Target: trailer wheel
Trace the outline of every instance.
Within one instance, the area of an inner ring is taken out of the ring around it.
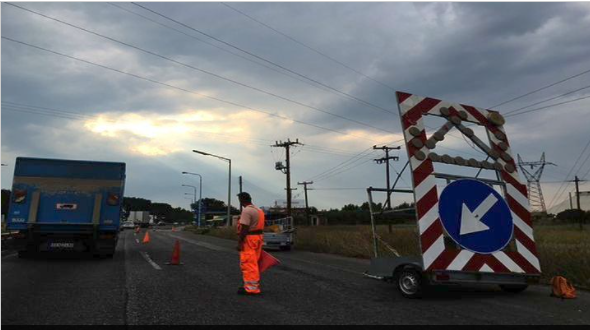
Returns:
[[[524,291],[528,288],[528,285],[524,284],[520,285],[500,285],[500,287],[503,291],[516,294]]]
[[[412,299],[416,298],[420,298],[422,294],[423,285],[422,274],[415,269],[411,268],[406,268],[398,272],[397,278],[397,285],[400,292],[404,297]]]

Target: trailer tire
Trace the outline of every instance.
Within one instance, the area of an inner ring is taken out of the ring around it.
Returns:
[[[520,293],[524,291],[528,288],[528,285],[524,284],[520,285],[500,285],[500,287],[502,290],[503,291],[515,294]]]
[[[414,268],[407,268],[402,269],[398,271],[395,277],[395,281],[400,292],[405,298],[413,299],[422,298],[423,285],[424,281],[420,272]]]

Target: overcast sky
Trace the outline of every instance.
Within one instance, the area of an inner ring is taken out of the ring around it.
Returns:
[[[185,184],[198,185],[198,177],[181,175],[182,170],[202,174],[204,196],[227,199],[227,163],[190,152],[194,148],[232,159],[232,198],[238,190],[238,175],[244,177],[244,190],[252,193],[255,203],[264,206],[285,198],[285,176],[275,169],[275,162],[284,160],[284,149],[270,147],[276,140],[299,139],[305,146],[292,149],[292,184],[312,179],[315,190],[309,192],[310,204],[321,209],[366,201],[365,187],[384,187],[385,167],[370,160],[385,156],[379,151],[367,151],[373,144],[401,143],[400,125],[394,90],[484,107],[490,107],[590,69],[590,3],[229,3],[233,7],[309,47],[303,46],[220,3],[144,3],[152,12],[129,3],[118,3],[119,8],[107,3],[17,3],[22,7],[148,51],[150,54],[3,3],[1,14],[1,36],[101,65],[100,67],[3,39],[1,44],[2,86],[1,138],[2,188],[10,189],[16,156],[115,161],[127,162],[126,195],[188,207]],[[514,151],[527,160],[538,160],[542,152],[557,165],[546,167],[543,187],[548,207],[565,179],[586,175],[590,171],[589,150],[580,156],[589,139],[590,98],[507,118],[506,128]],[[495,109],[505,113],[530,105],[529,110],[590,95],[590,72]],[[448,154],[485,159],[456,133],[442,144]],[[403,147],[394,166],[398,172],[408,159]],[[319,177],[318,176],[366,150],[362,155]],[[413,199],[407,195],[394,197],[394,204]],[[407,187],[411,179],[406,173],[398,186]],[[551,101],[532,105],[575,90],[580,90]],[[565,198],[574,185],[568,185],[559,199]],[[303,199],[301,185],[293,195]],[[221,43],[193,29],[228,43]],[[233,82],[197,70],[204,70]],[[174,19],[183,26],[155,13]],[[126,75],[106,67],[134,75]]]

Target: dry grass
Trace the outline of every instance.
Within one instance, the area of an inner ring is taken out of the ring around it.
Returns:
[[[559,275],[563,276],[575,284],[586,288],[590,288],[590,229],[587,225],[584,231],[580,231],[577,226],[565,226],[538,226],[535,230],[535,237],[542,269],[544,281],[549,281],[552,276]]]
[[[539,226],[535,228],[535,236],[543,272],[542,281],[546,283],[554,276],[559,275],[566,277],[576,285],[590,288],[590,227],[581,232],[576,226],[562,225],[560,226]],[[295,239],[296,249],[322,253],[327,253],[358,258],[371,258],[373,254],[373,249],[370,226],[326,226],[322,227],[298,227]],[[377,231],[384,241],[403,255],[419,255],[416,227],[412,226],[393,227],[393,233],[389,234],[386,226],[380,226]],[[220,228],[211,230],[208,234],[221,238],[236,239],[235,229]],[[393,254],[382,244],[378,244],[382,255],[389,255]]]

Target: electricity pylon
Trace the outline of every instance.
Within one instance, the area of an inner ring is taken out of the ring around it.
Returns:
[[[545,212],[547,212],[545,203],[541,187],[540,181],[545,165],[552,165],[556,166],[556,164],[545,161],[545,154],[543,151],[540,161],[530,162],[524,162],[519,154],[518,156],[518,164],[524,175],[527,180],[527,188],[531,210],[535,210]],[[526,168],[530,166],[530,171]]]

